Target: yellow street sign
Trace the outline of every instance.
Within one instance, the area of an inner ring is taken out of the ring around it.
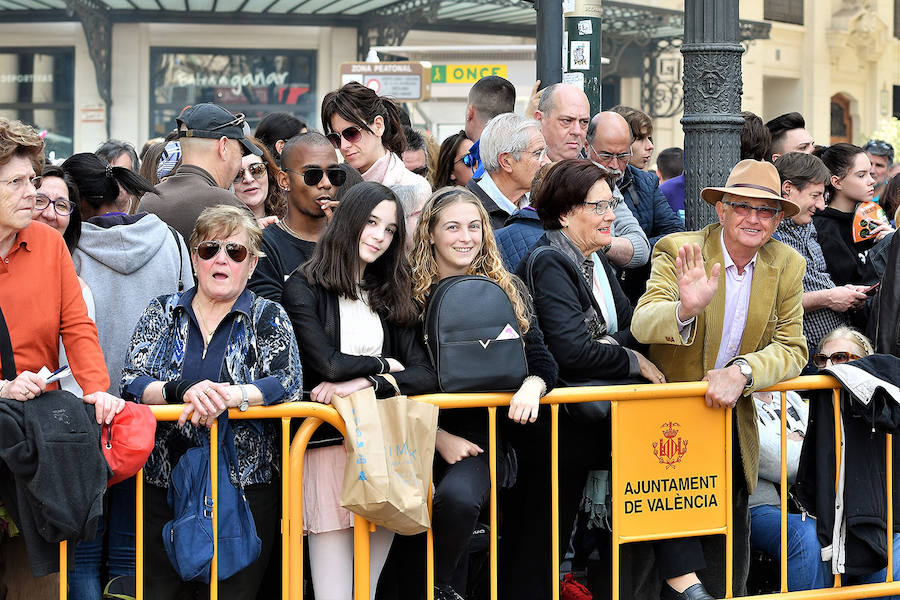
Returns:
[[[472,84],[484,77],[492,75],[507,78],[507,65],[503,64],[450,64],[446,65],[432,65],[432,83],[459,83]]]

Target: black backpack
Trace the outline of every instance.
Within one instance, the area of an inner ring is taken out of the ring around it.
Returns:
[[[443,392],[482,391],[517,391],[528,374],[523,338],[514,309],[507,295],[497,283],[485,277],[464,275],[443,279],[431,294],[424,316],[424,332],[425,342],[438,377],[439,389]]]

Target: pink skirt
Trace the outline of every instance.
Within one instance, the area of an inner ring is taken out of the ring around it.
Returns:
[[[304,533],[322,533],[353,528],[354,515],[340,506],[341,492],[346,462],[346,451],[342,445],[308,449],[304,456],[302,489],[303,495],[303,521]]]

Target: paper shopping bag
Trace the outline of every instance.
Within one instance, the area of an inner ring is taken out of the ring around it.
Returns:
[[[341,506],[374,523],[403,535],[411,535],[423,532],[431,526],[427,503],[427,496],[431,483],[438,408],[432,405],[412,400],[399,393],[387,399],[376,399],[374,389],[368,388],[345,397],[332,396],[332,403],[346,424],[345,446],[347,451],[347,463],[342,487]]]

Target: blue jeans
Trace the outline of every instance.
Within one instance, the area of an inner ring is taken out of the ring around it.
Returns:
[[[76,546],[74,556],[74,570],[69,572],[69,600],[101,600],[105,582],[101,581],[101,570],[106,563],[109,579],[119,576],[135,574],[135,478],[130,478],[111,487],[107,492],[107,505],[106,510],[98,525],[97,536],[92,540],[80,543]],[[104,537],[107,541],[107,552],[104,558]]]
[[[874,573],[863,576],[846,576],[842,577],[842,584],[846,585],[876,583],[884,583],[886,575],[886,568]],[[893,539],[893,580],[896,581],[900,580],[900,533],[895,533]],[[826,575],[826,584],[830,586],[833,585],[833,577],[829,569]],[[877,597],[875,600],[900,600],[900,596]]]
[[[816,521],[808,516],[804,522],[801,514],[787,514],[787,537],[788,553],[787,562],[789,591],[817,589],[825,587],[826,575],[829,565],[821,560],[821,553],[816,531]],[[780,508],[772,505],[763,505],[750,508],[750,528],[751,532],[750,543],[752,550],[760,550],[776,558],[780,558]]]

